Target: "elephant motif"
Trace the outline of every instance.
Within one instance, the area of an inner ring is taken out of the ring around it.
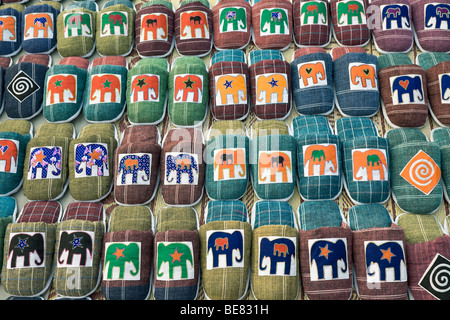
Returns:
[[[16,42],[16,36],[16,18],[13,16],[1,16],[0,19],[0,41]]]
[[[387,269],[393,269],[394,273],[394,281],[406,281],[406,262],[404,253],[403,244],[401,241],[390,241],[381,243],[377,242],[369,242],[365,248],[365,253],[367,273],[368,276],[373,276],[377,273],[374,271],[374,266],[377,265],[379,271],[378,276],[380,281],[386,281],[386,273]],[[404,274],[404,278],[402,278],[402,271]]]
[[[281,275],[296,276],[296,238],[292,237],[261,237],[259,240],[259,263],[258,268],[259,275],[266,274],[273,275]],[[277,265],[280,264],[285,269],[279,274],[277,272]]]
[[[305,88],[312,85],[321,85],[326,84],[327,79],[325,69],[325,65],[323,61],[315,61],[307,63],[302,63],[298,65],[298,71],[300,84],[300,88]],[[311,79],[311,81],[308,80]]]
[[[320,1],[312,1],[306,2],[301,3],[301,8],[300,15],[303,16],[302,25],[314,24],[325,25],[327,24],[328,17],[327,8],[326,2]],[[308,19],[312,18],[312,23],[308,23]]]
[[[225,179],[224,170],[228,170],[228,179],[246,179],[246,157],[244,148],[235,148],[233,149],[226,149],[216,150],[214,153],[214,181],[220,181]]]
[[[238,104],[247,103],[247,86],[246,79],[245,75],[241,74],[235,74],[233,75],[226,75],[216,76],[215,82],[216,98],[216,104],[217,106],[229,104],[229,97],[231,96],[233,104]]]
[[[41,232],[36,232],[34,233],[11,233],[10,236],[7,255],[7,268],[9,269],[29,267],[45,267],[45,234]]]
[[[290,30],[289,25],[288,13],[286,9],[278,8],[270,8],[268,9],[262,9],[260,20],[260,31],[262,35],[289,35]]]
[[[338,25],[340,26],[353,25],[353,18],[357,17],[357,24],[365,24],[366,22],[365,10],[362,1],[356,0],[351,0],[345,2],[343,1],[338,3],[337,10],[337,15]],[[347,20],[343,19],[342,20],[343,16],[347,16]]]
[[[243,230],[227,230],[225,231],[213,231],[209,233],[207,240],[207,248],[208,260],[210,252],[212,255],[212,265],[210,268],[211,261],[207,261],[207,268],[210,269],[221,267],[242,267],[244,249]],[[221,255],[225,255],[226,259],[226,265],[219,265],[219,256],[223,256]]]
[[[399,4],[389,5],[381,6],[382,10],[381,12],[383,24],[383,29],[387,30],[392,29],[401,29],[405,28],[409,29],[411,28],[409,12],[409,6],[404,4],[403,5]],[[394,20],[396,23],[396,28],[391,27]]]
[[[77,231],[61,231],[60,233],[58,250],[57,253],[57,259],[58,267],[68,267],[66,266],[78,267],[83,266],[88,267],[92,266],[93,248],[93,242],[94,234],[93,232]],[[74,264],[74,256],[80,257],[78,263]]]
[[[18,146],[19,142],[15,140],[9,140],[4,139],[0,140],[0,162],[4,162],[5,164],[3,170],[0,170],[2,172],[6,172],[15,173],[17,172],[18,150]],[[14,161],[14,166],[13,163],[13,159]]]
[[[120,103],[121,99],[121,76],[116,74],[94,74],[91,79],[90,98],[90,103]]]
[[[393,104],[401,104],[408,103],[404,101],[404,95],[408,95],[410,104],[415,103],[424,103],[424,95],[423,90],[422,79],[421,75],[406,75],[404,76],[398,76],[390,78],[392,94]]]
[[[315,281],[318,280],[324,280],[327,267],[331,267],[331,275],[332,279],[341,279],[349,277],[349,273],[347,253],[347,243],[345,238],[340,239],[327,239],[309,240],[310,252],[310,262],[311,280]]]
[[[141,16],[141,32],[140,41],[159,40],[168,40],[168,19],[166,14],[160,13],[153,13],[151,14],[146,14]]]
[[[203,86],[203,76],[201,75],[181,74],[183,75],[175,75],[174,80],[174,98],[175,102],[191,102],[200,103],[202,102]]]
[[[293,179],[292,175],[291,152],[289,151],[260,151],[258,162],[258,183],[292,183]],[[269,180],[266,173],[266,172],[269,172]],[[276,178],[279,175],[281,175],[281,179]]]
[[[59,103],[76,103],[77,93],[77,76],[69,74],[57,74],[59,75],[48,76],[47,80],[46,93],[46,106]]]
[[[142,74],[144,75],[133,76],[131,83],[131,103],[137,102],[144,101],[159,101],[159,75]]]
[[[61,177],[62,153],[60,147],[38,147],[30,149],[30,156],[28,170],[28,179],[32,180],[34,179],[46,179],[59,178]],[[39,168],[41,173],[39,178],[37,174]]]
[[[119,35],[124,36],[128,36],[128,13],[119,11],[109,11],[101,14],[101,36]]]
[[[281,74],[258,75],[256,78],[256,105],[266,104],[271,103],[289,103],[289,95],[287,79],[287,74]],[[273,95],[276,95],[276,98],[273,98]]]
[[[424,21],[425,25],[425,29],[441,29],[450,30],[450,5],[442,3],[434,4],[435,3],[430,3],[425,5],[425,17]],[[446,22],[446,28],[441,26],[442,22]]]
[[[442,103],[450,103],[450,74],[441,74],[443,75],[439,75],[440,86],[441,100]]]
[[[158,280],[167,280],[190,279],[194,279],[194,265],[192,243],[190,242],[160,242],[157,246],[157,257],[156,272]],[[175,274],[174,269],[179,269],[179,275]]]
[[[377,72],[374,64],[350,63],[349,67],[350,71],[350,80],[352,85],[350,89],[361,89],[365,90],[372,89],[378,89],[377,82]]]
[[[64,15],[64,36],[67,38],[77,36],[88,36],[92,37],[93,35],[92,28],[91,23],[92,25],[92,18],[90,14],[86,13],[70,13]]]
[[[25,15],[25,25],[24,40],[28,39],[37,38],[52,38],[54,33],[53,17],[53,13],[30,13]]]
[[[107,242],[105,245],[105,250],[103,274],[103,279],[108,280],[139,280],[140,266],[141,244],[138,242]]]
[[[75,146],[75,177],[105,176],[109,176],[108,160],[108,156],[107,145],[102,143],[81,143],[76,145]],[[95,166],[97,168],[96,175],[93,169]]]
[[[386,156],[386,151],[381,149],[362,149],[358,150],[352,150],[353,174],[353,180],[362,181],[369,181],[378,180],[383,181],[388,180],[387,174],[388,166]],[[374,171],[378,172],[379,178],[377,179],[374,178]]]
[[[166,153],[166,165],[165,180],[165,184],[192,184],[196,185],[198,181],[199,170],[197,156],[196,154],[182,153],[173,153]],[[186,180],[182,178],[183,175],[187,175],[188,179]],[[172,176],[174,172],[176,179]]]
[[[131,174],[132,176],[131,184],[137,184],[138,184],[138,179],[139,173],[144,173],[140,175],[141,179],[139,184],[150,184],[150,176],[151,158],[151,154],[120,154],[119,157],[118,171],[117,182],[118,185],[125,185],[130,184],[126,182],[127,175]]]
[[[181,12],[180,17],[180,28],[181,32],[180,37],[181,40],[190,39],[209,39],[210,37],[208,22],[207,15],[204,11],[186,11],[185,12]],[[190,29],[190,33],[186,32],[188,27]]]
[[[311,145],[303,146],[303,153],[304,177],[317,175],[317,172],[315,172],[315,167],[319,165],[319,170],[318,175],[338,175],[337,148],[336,144],[319,144],[315,145]]]
[[[242,7],[228,7],[220,9],[219,14],[219,23],[221,32],[238,31],[242,31],[247,32],[247,18],[246,9]],[[227,29],[231,26],[231,30]]]

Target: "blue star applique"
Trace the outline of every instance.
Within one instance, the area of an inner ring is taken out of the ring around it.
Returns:
[[[269,82],[267,83],[271,85],[271,89],[272,88],[275,86],[279,87],[278,86],[278,79],[276,82],[274,79],[273,77],[272,80]]]
[[[225,87],[225,89],[232,88],[231,84],[232,84],[233,81],[231,81],[225,80],[225,83],[223,84]]]
[[[27,243],[28,238],[22,239],[19,237],[19,242],[16,246],[16,248],[20,248],[23,253],[24,248],[30,246]]]
[[[82,248],[83,247],[81,243],[81,241],[82,237],[77,238],[74,234],[74,239],[71,241],[69,242],[73,245],[72,249],[74,249],[78,247]]]

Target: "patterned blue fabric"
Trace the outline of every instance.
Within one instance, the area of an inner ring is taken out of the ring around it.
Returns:
[[[379,228],[386,228],[391,226],[392,220],[388,211],[383,205],[377,204],[369,204],[365,205],[356,205],[349,209],[348,216],[349,224],[350,228],[354,231],[361,230],[378,227]]]
[[[13,214],[16,209],[16,201],[14,197],[0,197],[0,218],[4,218],[9,217]]]
[[[250,61],[252,65],[260,61],[265,60],[283,60],[284,62],[284,57],[282,53],[278,50],[269,49],[266,49],[262,50],[254,50],[250,52],[249,57],[249,63]]]
[[[262,200],[256,202],[253,209],[254,219],[254,223],[253,228],[255,229],[261,226],[268,225],[286,225],[295,228],[296,224],[294,219],[295,219],[291,205],[287,202],[279,201],[272,201]]]
[[[227,49],[229,50],[224,50],[216,52],[211,58],[211,65],[213,65],[218,62],[227,61],[236,61],[244,63],[246,62],[245,54],[242,50],[234,49]]]
[[[305,134],[314,134],[318,133],[325,134],[333,134],[332,130],[326,117],[318,115],[320,116],[298,116],[292,120],[293,135],[296,139]]]
[[[346,118],[341,118],[336,121],[336,132],[339,137],[341,141],[348,140],[358,137],[377,136],[378,132],[376,126],[370,118],[360,117],[348,117]]]
[[[208,202],[207,208],[208,212],[205,223],[216,221],[238,221],[247,222],[248,218],[248,214],[247,209],[245,205],[242,201],[236,200],[226,201],[216,200],[212,200]]]
[[[342,223],[342,215],[339,207],[334,201],[328,200],[322,201],[307,201],[300,204],[298,209],[299,221],[299,228],[305,231],[309,230],[313,230],[322,227],[341,227]]]

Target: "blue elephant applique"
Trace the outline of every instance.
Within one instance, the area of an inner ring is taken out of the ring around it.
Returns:
[[[440,83],[441,101],[443,103],[450,103],[450,74],[443,74],[441,75],[440,76]]]
[[[165,184],[189,184],[194,185],[198,184],[198,180],[199,170],[197,156],[196,154],[184,153],[166,153],[166,160]],[[182,175],[187,176],[187,179],[182,179]]]
[[[406,263],[402,241],[389,241],[380,244],[377,242],[372,242],[368,243],[365,249],[367,275],[371,277],[376,276],[378,281],[387,281],[387,273],[389,269],[393,272],[393,278],[388,282],[397,281],[407,281],[406,268]],[[376,272],[377,268],[379,272]]]
[[[279,275],[296,276],[296,238],[292,237],[261,237],[260,242],[258,273],[260,275]]]
[[[388,5],[382,6],[382,15],[383,29],[387,30],[394,29],[411,29],[409,10],[409,6],[404,4],[394,4],[392,5]],[[395,26],[394,28],[393,22],[395,22]]]
[[[430,3],[425,5],[425,17],[424,22],[425,26],[425,30],[430,29],[439,29],[450,30],[450,5],[441,3]],[[442,22],[447,22],[443,25]]]
[[[208,256],[207,261],[207,269],[227,267],[243,267],[243,255],[244,245],[243,230],[228,230],[226,231],[213,231],[209,234],[207,242],[207,252]],[[224,256],[226,260],[224,264],[220,263],[219,258],[220,256]]]
[[[316,281],[316,280],[335,279],[345,279],[349,278],[349,273],[347,253],[347,242],[345,238],[340,239],[323,239],[315,240],[310,247],[310,258],[311,280]],[[332,273],[328,275],[328,270]]]
[[[107,145],[103,143],[80,143],[75,146],[75,177],[105,176],[109,176],[108,160],[108,156]],[[97,171],[92,169],[97,168]]]
[[[423,83],[421,75],[405,75],[403,76],[391,77],[391,81],[392,97],[394,104],[403,104],[424,103]],[[406,96],[409,99],[405,99]]]
[[[151,154],[137,153],[135,154],[120,154],[119,157],[117,181],[117,185],[130,185],[134,184],[145,185],[149,185],[150,183]],[[131,174],[131,182],[126,178]]]
[[[38,147],[30,149],[30,157],[28,169],[28,180],[39,179],[50,179],[61,178],[61,147]],[[37,173],[40,172],[40,175]]]

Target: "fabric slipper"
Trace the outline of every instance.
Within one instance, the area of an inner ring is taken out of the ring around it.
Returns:
[[[84,97],[85,86],[87,77],[87,70],[89,66],[89,61],[80,57],[72,57],[68,58],[63,58],[58,65],[53,66],[47,71],[45,80],[43,114],[47,121],[58,123],[65,122],[69,122],[77,118],[81,111]]]
[[[291,83],[290,76],[291,78],[290,64],[284,58],[283,54],[277,50],[255,50],[250,52],[249,57],[251,100],[253,111],[257,119],[276,119],[283,120],[288,117],[291,109],[290,84]]]
[[[213,16],[210,2],[207,0],[183,0],[175,12],[175,22],[174,26],[175,36],[175,45],[179,54],[183,56],[196,56],[201,57],[209,54],[213,46]]]
[[[380,91],[383,114],[389,125],[394,128],[403,127],[421,127],[425,125],[428,117],[428,103],[427,84],[425,72],[419,65],[413,64],[408,56],[402,53],[390,54],[382,55],[378,57]]]
[[[175,44],[174,31],[174,9],[173,5],[170,1],[162,0],[151,0],[151,1],[143,3],[136,14],[135,27],[135,33],[136,49],[140,57],[164,57],[172,53]]]
[[[379,204],[370,204],[368,205],[358,205],[349,209],[348,216],[349,225],[352,231],[353,237],[353,258],[356,283],[356,290],[360,298],[364,300],[406,300],[408,292],[407,271],[407,266],[404,231],[397,225],[393,221],[386,207]]]
[[[53,286],[57,294],[63,297],[74,298],[81,298],[86,297],[95,292],[101,281],[101,268],[100,264],[102,249],[102,242],[103,236],[106,230],[105,221],[105,211],[101,203],[79,202],[71,202],[67,206],[63,215],[56,225],[55,265],[55,272],[53,280]]]
[[[350,117],[348,118],[341,118],[336,121],[336,134],[338,135],[342,145],[342,153],[344,177],[344,185],[348,195],[355,204],[384,203],[388,200],[390,195],[391,165],[390,153],[388,139],[379,136],[376,126],[370,118],[364,117]]]
[[[27,144],[24,163],[23,181],[23,193],[28,200],[56,200],[63,196],[68,186],[68,170],[69,146],[76,132],[72,123],[57,124],[51,123],[44,123],[39,128],[35,136]]]
[[[334,200],[339,196],[342,190],[343,184],[342,162],[341,155],[341,143],[338,136],[333,134],[330,124],[325,116],[300,116],[293,119],[293,135],[297,142],[297,165],[298,181],[297,183],[300,195],[303,200]]]
[[[8,68],[13,64],[13,59],[10,57],[1,57],[0,55],[0,85],[2,89],[6,86],[5,83],[5,73]],[[4,95],[5,95],[3,90],[0,90],[0,113],[2,113],[4,109]]]
[[[211,62],[213,62],[209,70],[210,109],[214,118],[218,120],[243,120],[247,117],[249,110],[250,75],[244,52],[237,49],[230,49],[228,50],[219,51],[213,55]]]
[[[0,13],[3,28],[2,32],[2,36],[0,42],[0,56],[7,57],[14,56],[21,51],[22,47],[22,41],[23,37],[22,32],[22,24],[23,12],[25,8],[22,4],[5,4],[0,7]]]
[[[250,264],[252,232],[251,226],[248,220],[248,215],[246,207],[244,203],[240,201],[217,201],[213,200],[208,202],[205,215],[205,222],[199,229],[202,277],[203,290],[206,298],[212,300],[238,300],[242,299],[246,296],[250,278]]]
[[[86,85],[83,109],[83,114],[86,120],[91,123],[106,122],[113,122],[119,119],[124,114],[126,102],[127,78],[127,61],[125,57],[117,56],[110,56],[108,57],[99,57],[94,59],[91,64]]]
[[[293,35],[295,44],[299,47],[326,47],[331,41],[332,29],[330,19],[330,6],[328,1],[322,0],[315,1],[303,0],[293,0]]]
[[[450,167],[450,148],[449,150],[450,142],[450,128],[436,128],[431,131],[430,136],[430,141],[434,142],[440,147],[441,159],[441,169],[442,181],[444,197],[449,204],[450,202]]]
[[[167,207],[162,209],[157,214],[156,221],[156,231],[154,245],[154,253],[153,296],[154,300],[194,300],[197,296],[199,288],[200,276],[200,243],[198,229],[198,218],[197,213],[194,208],[190,207],[185,208]]]
[[[333,73],[333,64],[331,56],[322,48],[302,48],[295,51],[293,59],[291,63],[291,78],[292,96],[295,107],[297,111],[300,115],[326,115],[332,112],[334,108]]]
[[[396,129],[392,129],[386,132],[386,137],[389,141],[391,183],[392,195],[396,204],[405,212],[420,214],[429,214],[435,212],[441,204],[443,196],[443,188],[441,176],[441,152],[438,144],[434,142],[429,142],[423,132],[415,128],[400,128]]]
[[[54,268],[54,259],[56,238],[56,224],[62,212],[62,207],[60,203],[55,201],[33,201],[25,204],[18,217],[14,217],[13,223],[8,224],[5,234],[5,252],[3,256],[3,260],[1,284],[7,293],[14,296],[29,297],[34,297],[39,296],[46,292],[51,285]]]
[[[333,59],[333,74],[335,98],[336,106],[342,115],[349,117],[373,116],[378,112],[380,105],[380,97],[378,78],[378,61],[376,56],[371,54],[366,53],[364,48],[359,47],[351,48],[332,48],[331,55]]]
[[[153,256],[154,228],[153,214],[148,207],[139,205],[130,207],[120,206],[114,208],[110,216],[108,232],[104,234],[103,243],[103,252],[102,263],[103,269],[102,290],[104,297],[108,300],[147,300],[150,295],[151,291]]]
[[[1,257],[5,256],[4,255],[4,245],[5,233],[8,225],[12,223],[14,218],[17,213],[17,203],[15,197],[6,196],[2,196],[0,199],[0,251]],[[0,273],[2,267],[3,261],[3,257],[0,265]]]
[[[347,224],[339,206],[334,201],[328,200],[322,200],[318,201],[307,201],[300,204],[298,208],[299,226],[299,262],[301,267],[302,281],[305,294],[309,300],[347,300],[351,298],[353,289],[352,282],[352,233],[350,228]]]
[[[115,150],[114,161],[114,198],[119,204],[130,205],[146,204],[154,198],[159,184],[159,167],[161,150],[160,141],[160,134],[157,126],[147,125],[140,125],[138,126],[129,126],[123,132],[123,138],[119,147]]]
[[[252,30],[251,26],[252,22],[252,7],[248,0],[228,0],[226,1],[218,1],[212,10],[213,16],[214,45],[218,50],[229,49],[244,49],[249,43],[251,38]]]
[[[77,138],[71,141],[69,147],[69,188],[72,198],[77,201],[99,201],[108,196],[113,187],[114,152],[117,147],[117,131],[115,125],[109,124],[91,124],[82,128]]]

